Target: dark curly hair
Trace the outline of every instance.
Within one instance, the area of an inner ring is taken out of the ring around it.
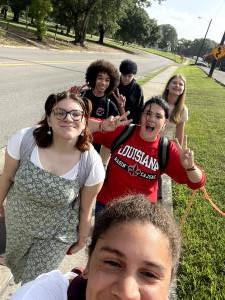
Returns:
[[[171,279],[175,276],[179,262],[180,253],[181,249],[181,235],[177,225],[174,219],[164,207],[158,203],[150,203],[147,197],[141,194],[136,194],[134,195],[129,195],[115,200],[108,204],[104,210],[97,215],[93,231],[91,244],[89,246],[89,258],[94,250],[99,239],[104,234],[112,227],[118,224],[134,222],[147,223],[151,223],[155,227],[160,230],[169,241],[169,249],[172,259],[172,268]]]
[[[89,130],[88,125],[88,119],[89,119],[92,107],[90,102],[87,98],[82,98],[76,94],[66,91],[63,92],[49,95],[45,103],[45,114],[42,120],[38,122],[39,126],[34,130],[33,135],[35,139],[37,145],[42,148],[47,148],[52,144],[53,140],[53,134],[49,135],[47,132],[49,131],[49,127],[47,119],[51,114],[54,107],[57,103],[65,99],[72,99],[81,106],[84,113],[84,117],[86,121],[86,126],[82,133],[79,137],[77,142],[74,146],[82,152],[89,150],[92,140],[92,136]]]
[[[90,64],[88,68],[87,69],[85,77],[86,80],[92,89],[96,88],[95,87],[97,77],[99,73],[107,73],[110,78],[110,82],[109,86],[105,92],[106,96],[107,95],[111,94],[114,89],[119,85],[119,77],[120,79],[119,73],[117,69],[111,62],[103,60],[97,60]]]
[[[134,76],[137,72],[137,65],[134,61],[127,59],[125,60],[123,60],[120,65],[119,69],[121,73],[125,75],[130,74],[134,74]]]

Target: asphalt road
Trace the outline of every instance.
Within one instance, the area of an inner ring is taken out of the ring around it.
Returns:
[[[134,55],[115,50],[108,52],[78,52],[50,50],[43,50],[31,48],[10,48],[0,47],[0,102],[1,106],[0,111],[0,148],[4,146],[12,133],[21,128],[33,125],[41,118],[43,111],[43,105],[48,95],[54,92],[60,92],[75,84],[79,85],[84,83],[85,70],[92,61],[103,58],[109,60],[117,66],[122,59],[129,58],[137,62],[138,66],[138,78],[162,67],[173,64],[173,62],[169,60],[159,56],[148,54],[140,54]]]

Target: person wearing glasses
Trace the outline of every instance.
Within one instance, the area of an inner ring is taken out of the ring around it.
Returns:
[[[91,134],[87,126],[87,122],[91,111],[91,106],[88,100],[83,99],[75,94],[68,92],[64,92],[57,94],[50,94],[45,103],[45,116],[35,127],[22,129],[12,136],[8,142],[3,173],[0,178],[0,192],[1,214],[4,213],[3,201],[7,197],[5,208],[5,214],[7,233],[7,241],[5,259],[6,264],[11,270],[16,283],[20,282],[24,283],[33,279],[42,273],[57,268],[70,246],[74,243],[72,250],[73,254],[84,247],[90,232],[92,213],[96,198],[104,180],[105,174],[101,159],[91,143]]]
[[[107,169],[107,175],[102,188],[97,197],[96,208],[96,213],[103,209],[107,203],[116,198],[129,194],[143,193],[147,196],[150,202],[157,202],[158,179],[163,172],[169,176],[178,183],[187,185],[192,189],[197,189],[205,185],[205,176],[201,169],[195,164],[193,151],[188,148],[186,138],[182,145],[177,141],[170,141],[168,149],[168,157],[166,166],[164,170],[160,169],[159,155],[160,139],[160,134],[168,122],[169,114],[169,107],[167,102],[160,97],[153,97],[144,103],[141,115],[140,122],[128,138],[111,153],[111,157]],[[94,141],[101,144],[111,149],[115,142],[124,130],[124,126],[120,126],[120,119],[111,117],[111,125],[109,120],[88,122],[94,134]]]

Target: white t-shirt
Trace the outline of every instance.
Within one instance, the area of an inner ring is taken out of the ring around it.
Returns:
[[[167,137],[167,138],[171,140],[175,138],[176,132],[176,126],[178,125],[173,122],[169,121],[166,126],[166,127],[162,133],[162,135]],[[182,112],[181,111],[180,123],[184,122],[184,123],[188,121],[188,110],[186,106],[184,106],[184,108]],[[174,107],[171,106],[170,109],[170,114]]]
[[[84,186],[92,186],[104,181],[105,176],[105,172],[103,164],[100,156],[94,148],[91,148],[90,151],[93,151],[95,157],[91,171],[88,177],[85,182]],[[9,140],[7,146],[7,151],[10,156],[14,159],[16,160],[20,160],[20,148],[22,140],[27,131],[31,128],[29,127],[30,128],[25,128],[20,130],[13,135]],[[78,173],[79,167],[79,162],[74,165],[72,169],[67,172],[67,173],[60,176],[61,177],[69,180],[73,180],[76,179]],[[40,161],[39,157],[38,146],[35,146],[32,152],[31,157],[30,159],[32,163],[42,169],[44,169]]]
[[[69,284],[69,278],[68,274],[63,275],[60,271],[56,270],[51,271],[51,272],[40,275],[36,279],[25,284],[15,292],[11,299],[12,300],[67,300],[67,291]],[[75,273],[73,277],[77,276]]]

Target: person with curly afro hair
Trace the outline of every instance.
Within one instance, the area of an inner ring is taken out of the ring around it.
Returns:
[[[104,60],[96,60],[90,64],[86,71],[85,78],[88,85],[91,89],[86,90],[82,95],[90,100],[92,104],[92,111],[91,116],[100,119],[104,119],[110,116],[115,116],[119,114],[116,104],[112,101],[108,97],[112,92],[118,86],[119,82],[119,73],[117,69],[111,62]],[[102,145],[94,144],[95,149],[100,152]],[[105,159],[107,162],[108,158],[108,154],[105,154],[106,158]]]

